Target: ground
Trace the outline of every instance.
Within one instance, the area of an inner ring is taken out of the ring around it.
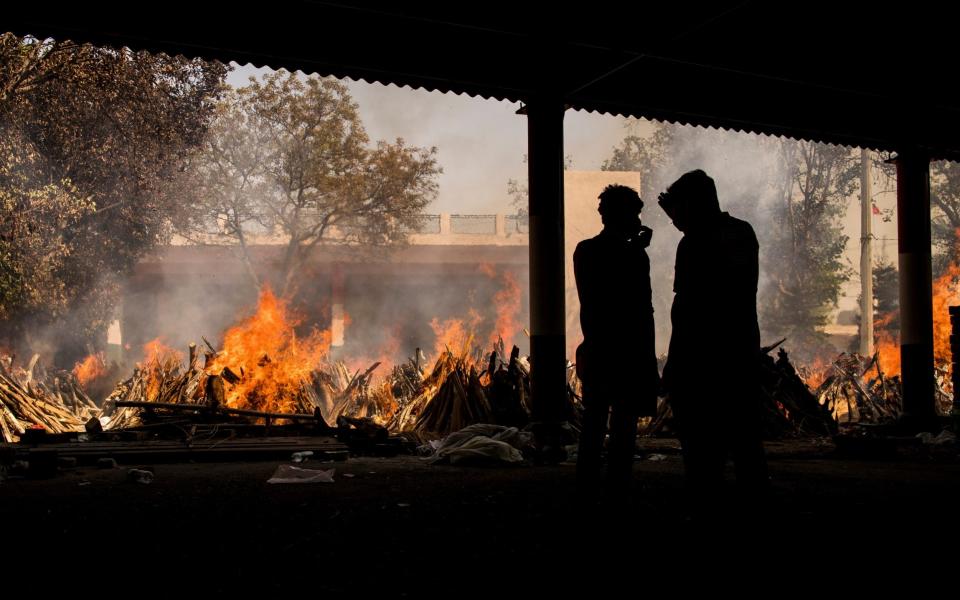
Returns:
[[[623,589],[616,576],[601,574],[614,563],[639,592],[655,584],[684,585],[665,574],[700,573],[705,560],[748,582],[759,570],[793,586],[838,577],[853,581],[885,582],[912,572],[910,565],[922,564],[928,583],[948,574],[940,565],[956,564],[957,509],[960,505],[960,463],[953,452],[934,456],[921,452],[882,461],[836,457],[831,448],[813,444],[770,445],[773,494],[762,506],[737,511],[732,492],[717,521],[691,518],[684,497],[682,464],[674,443],[661,442],[635,464],[635,488],[626,507],[608,500],[586,507],[576,500],[573,466],[468,467],[429,465],[413,455],[390,458],[359,457],[332,464],[306,463],[311,468],[336,468],[334,484],[268,485],[278,461],[154,465],[155,479],[148,485],[130,482],[125,466],[107,471],[83,466],[44,480],[9,478],[0,484],[3,589],[48,592],[60,587],[110,596],[134,593],[193,596],[221,593],[249,596],[307,590],[312,596],[391,597],[520,595],[521,590],[568,597],[581,585],[594,590],[600,583]]]

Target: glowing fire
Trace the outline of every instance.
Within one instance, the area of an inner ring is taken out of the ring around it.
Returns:
[[[143,352],[144,356],[142,365],[146,368],[150,368],[156,365],[163,365],[173,362],[179,363],[183,357],[183,353],[169,346],[164,343],[162,337],[158,337],[146,343],[143,348]]]
[[[517,319],[521,308],[521,290],[514,273],[505,270],[501,277],[502,287],[494,295],[493,301],[496,314],[495,328],[490,338],[491,343],[496,343],[498,338],[502,338],[507,352],[513,345],[515,336],[522,327]]]
[[[98,353],[89,355],[75,365],[72,371],[73,374],[82,388],[86,388],[89,383],[107,373],[107,369],[102,355]]]
[[[482,320],[481,316],[476,310],[471,308],[468,313],[468,319],[448,319],[442,322],[436,317],[430,321],[430,325],[436,337],[434,351],[434,356],[438,357],[445,352],[449,351],[456,355],[465,354],[468,350],[475,336],[475,332]]]
[[[801,373],[801,376],[808,387],[812,390],[816,390],[822,385],[829,373],[831,366],[830,361],[818,355],[811,364],[805,367],[805,373]]]
[[[241,379],[235,383],[225,382],[225,401],[229,407],[276,412],[294,412],[301,384],[329,353],[331,338],[330,330],[314,330],[304,339],[298,339],[294,329],[301,322],[290,311],[286,301],[275,296],[269,288],[261,291],[256,312],[224,333],[223,349],[206,368],[207,375],[220,375],[226,367]]]
[[[951,333],[949,306],[960,304],[960,265],[951,264],[943,275],[937,278],[933,284],[933,322],[934,350],[935,363],[946,370],[946,379],[949,383],[952,370],[952,354],[949,340]],[[876,350],[879,356],[880,367],[885,376],[895,376],[901,373],[899,340],[889,329],[889,325],[897,313],[892,313],[883,316],[876,324]]]
[[[950,344],[951,327],[949,313],[949,306],[960,304],[960,265],[951,264],[945,273],[934,282],[933,291],[933,319],[934,351],[935,363],[943,365],[946,370],[946,382],[951,381],[952,367],[952,355]]]
[[[875,322],[875,345],[880,369],[885,377],[890,376],[898,376],[901,372],[899,339],[889,329],[890,324],[895,317],[897,313],[890,313],[883,316]]]
[[[148,401],[158,401],[163,383],[167,374],[179,369],[184,354],[168,346],[158,337],[146,343],[143,348],[144,357],[139,367],[147,371],[145,396]]]
[[[521,288],[514,273],[506,270],[499,274],[494,266],[488,263],[481,263],[478,268],[480,272],[492,280],[499,279],[501,286],[495,293],[492,299],[492,303],[496,314],[494,328],[489,337],[489,341],[492,345],[502,338],[508,353],[514,342],[515,335],[521,330],[522,326],[518,319],[521,309]]]

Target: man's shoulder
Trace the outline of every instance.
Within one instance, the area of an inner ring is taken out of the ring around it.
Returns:
[[[736,239],[747,241],[753,241],[755,244],[757,239],[754,229],[750,223],[732,216],[727,213],[723,213],[724,219],[723,227],[725,234]]]
[[[591,238],[588,238],[581,241],[576,245],[574,253],[575,255],[579,254],[581,255],[594,252],[600,250],[604,245],[602,235],[598,235]]]

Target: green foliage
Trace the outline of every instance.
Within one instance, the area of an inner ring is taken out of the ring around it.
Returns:
[[[170,223],[183,215],[184,168],[204,137],[227,67],[217,63],[47,40],[24,39],[8,34],[0,36],[0,127],[6,141],[0,145],[0,195],[5,209],[17,211],[6,215],[0,226],[3,295],[0,310],[0,334],[10,346],[22,344],[25,339],[45,330],[62,348],[75,347],[75,353],[106,329],[114,311],[119,283],[145,253],[167,237]]]
[[[850,278],[851,270],[844,264],[842,255],[848,238],[842,231],[841,218],[845,212],[848,199],[857,189],[860,166],[859,161],[850,148],[805,142],[782,141],[781,152],[783,170],[779,185],[779,200],[774,209],[773,230],[762,259],[767,266],[768,282],[761,305],[761,317],[768,327],[777,328],[806,354],[817,353],[826,340],[819,329],[827,323],[829,313],[838,299],[841,286]]]

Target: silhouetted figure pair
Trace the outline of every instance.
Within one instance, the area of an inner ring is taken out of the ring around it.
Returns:
[[[643,204],[637,192],[627,186],[609,185],[599,196],[599,207],[603,228],[600,234],[577,244],[573,259],[580,306],[580,319],[584,341],[576,351],[577,372],[582,384],[584,410],[577,462],[577,477],[581,492],[591,493],[598,490],[602,479],[602,453],[608,420],[610,433],[607,455],[607,484],[615,491],[625,491],[631,480],[638,417],[655,414],[659,381],[654,341],[654,327],[650,280],[650,265],[646,250],[653,231],[641,225],[640,214]]]
[[[758,276],[758,242],[751,225],[720,210],[715,183],[701,169],[684,174],[660,195],[659,204],[684,235],[677,248],[674,285],[675,295],[671,313],[672,332],[662,386],[668,394],[682,446],[686,474],[696,502],[714,503],[723,483],[723,474],[728,454],[733,453],[738,487],[753,492],[766,487],[768,479],[761,434],[759,371],[760,338],[756,307]]]

